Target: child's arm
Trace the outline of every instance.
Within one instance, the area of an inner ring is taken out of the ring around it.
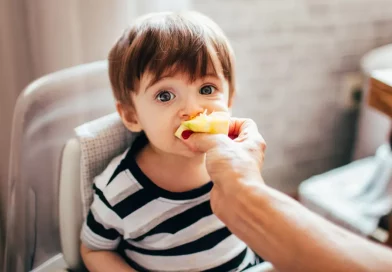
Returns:
[[[125,272],[137,272],[128,265],[123,258],[113,251],[109,251],[105,250],[99,251],[92,250],[87,247],[82,243],[80,250],[82,258],[87,269],[91,272],[104,272],[108,271]]]
[[[121,236],[123,224],[122,220],[117,213],[114,212],[111,205],[107,199],[106,195],[107,191],[101,189],[94,185],[95,195],[88,214],[82,227],[81,234],[81,242],[80,253],[84,263],[88,270],[92,272],[121,271],[135,272],[121,256],[115,252],[116,250],[123,236]]]

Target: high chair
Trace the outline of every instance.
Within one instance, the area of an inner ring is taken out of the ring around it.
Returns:
[[[112,158],[123,152],[131,143],[134,137],[123,125],[115,110],[107,73],[107,61],[100,61],[67,69],[45,76],[30,84],[18,98],[13,121],[8,194],[8,205],[5,264],[3,271],[31,271],[38,272],[61,271],[85,271],[79,252],[79,238],[81,226],[92,200],[92,184],[94,177],[101,173]],[[272,265],[266,262],[248,271],[274,271]]]
[[[99,61],[93,63],[77,66],[47,75],[29,84],[18,98],[14,113],[12,128],[9,176],[7,187],[8,203],[7,208],[6,245],[3,271],[29,271],[33,269],[40,271],[49,271],[44,267],[67,267],[61,255],[62,250],[60,237],[59,206],[59,198],[60,192],[59,185],[60,173],[64,176],[68,175],[78,177],[78,173],[65,170],[61,171],[61,153],[68,140],[75,137],[74,128],[82,124],[115,111],[109,80],[107,74],[107,61]],[[82,218],[81,208],[77,206],[78,195],[74,195],[67,203],[73,209],[77,218]],[[49,260],[50,266],[44,264]]]
[[[65,146],[62,158],[60,180],[60,194],[59,198],[60,218],[60,234],[62,249],[62,253],[69,269],[77,271],[83,267],[79,252],[80,244],[80,231],[83,220],[87,216],[93,197],[93,191],[92,187],[94,178],[102,173],[111,160],[125,151],[135,137],[125,128],[117,113],[113,113],[87,123],[80,126],[75,129],[76,137],[69,140]],[[75,217],[75,210],[81,211]],[[74,202],[69,206],[70,200]]]

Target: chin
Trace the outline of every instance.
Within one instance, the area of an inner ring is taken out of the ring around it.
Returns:
[[[195,152],[189,149],[187,146],[183,145],[183,146],[176,150],[173,150],[173,154],[175,154],[182,157],[190,159],[193,158],[203,155],[205,155],[199,152]]]
[[[179,156],[186,158],[193,158],[201,155],[200,153],[191,151],[190,149],[186,148],[181,148],[183,149],[175,150],[171,150],[170,153],[174,155]]]
[[[164,149],[161,149],[162,152],[176,156],[178,156],[190,159],[193,158],[203,155],[205,155],[198,152],[195,152],[189,149],[180,139],[176,138],[175,137],[175,141],[172,143],[168,145],[166,145]]]
[[[183,156],[187,158],[193,158],[197,157],[201,155],[200,153],[193,152],[189,150],[188,152],[183,152],[182,156]]]

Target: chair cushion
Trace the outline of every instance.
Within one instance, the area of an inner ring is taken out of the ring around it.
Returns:
[[[95,177],[99,175],[106,167],[112,159],[125,151],[130,145],[135,137],[123,124],[118,114],[116,112],[84,124],[76,128],[75,131],[79,141],[81,150],[81,169],[80,173],[81,185],[81,199],[83,207],[83,216],[86,217],[93,198],[93,192],[92,185]]]

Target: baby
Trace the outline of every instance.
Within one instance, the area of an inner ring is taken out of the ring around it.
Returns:
[[[109,55],[109,74],[118,112],[126,128],[138,135],[130,148],[111,162],[103,173],[94,180],[94,199],[81,233],[81,254],[87,268],[92,271],[242,271],[263,261],[243,242],[230,232],[220,220],[212,213],[210,205],[210,191],[213,185],[205,166],[205,155],[192,151],[174,134],[183,122],[204,112],[229,112],[235,91],[234,58],[230,44],[221,29],[207,17],[196,12],[156,13],[139,18],[122,36],[113,47]]]

